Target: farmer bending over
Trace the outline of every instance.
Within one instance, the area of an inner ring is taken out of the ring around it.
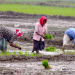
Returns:
[[[35,29],[33,36],[33,48],[32,52],[36,51],[36,53],[39,53],[39,49],[40,50],[44,49],[45,45],[44,40],[44,36],[47,32],[47,28],[46,24],[47,20],[45,16],[43,16],[39,19],[41,20],[37,23],[36,22]]]
[[[17,46],[13,44],[14,40],[21,37],[22,36],[22,32],[17,29],[16,30],[15,32],[5,27],[0,27],[0,50],[2,51],[6,51],[7,49],[7,40],[9,42],[10,46],[17,48],[21,50],[21,47]]]
[[[63,45],[62,50],[64,53],[64,49],[66,45],[74,46],[75,42],[75,28],[68,28],[70,29],[66,30],[63,38]]]

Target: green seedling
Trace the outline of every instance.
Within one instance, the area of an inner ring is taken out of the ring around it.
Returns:
[[[17,44],[16,42],[16,46],[20,46]]]
[[[25,54],[27,56],[29,56],[29,52],[26,51]]]
[[[50,40],[54,37],[51,35],[47,34],[44,36],[46,39],[50,39]]]
[[[54,52],[56,48],[55,48],[51,46],[51,47],[46,48],[46,51]]]
[[[46,69],[51,69],[51,68],[48,63],[48,60],[44,60],[43,59],[42,64],[45,68]]]
[[[7,45],[9,45],[9,42],[7,42]]]
[[[67,50],[67,55],[69,53]]]
[[[21,51],[20,50],[19,55],[23,55],[23,52]]]
[[[74,53],[75,55],[75,50]]]
[[[5,55],[5,52],[1,52],[0,56],[1,56]]]
[[[23,48],[25,46],[22,46],[22,50]]]
[[[31,53],[30,55],[33,57],[39,56],[39,54]]]
[[[13,55],[16,55],[16,51],[15,52],[14,50]]]
[[[70,50],[70,54],[73,54],[72,50],[71,52]]]
[[[8,56],[12,54],[8,51],[4,54]]]
[[[33,53],[29,54],[33,57],[35,57],[35,54]]]

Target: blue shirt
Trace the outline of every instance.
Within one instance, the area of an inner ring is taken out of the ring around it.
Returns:
[[[70,40],[73,40],[74,38],[74,45],[75,43],[75,28],[69,28],[69,29],[65,31],[65,35],[66,33],[70,38]]]

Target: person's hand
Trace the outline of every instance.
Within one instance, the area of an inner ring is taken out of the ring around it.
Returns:
[[[42,34],[41,36],[45,39],[45,38]]]

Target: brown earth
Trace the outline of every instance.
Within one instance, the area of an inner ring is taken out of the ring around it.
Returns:
[[[56,48],[62,48],[62,45],[63,45],[63,36],[66,29],[70,27],[75,27],[74,24],[73,25],[69,25],[69,23],[67,24],[66,23],[63,23],[65,20],[66,22],[72,22],[73,24],[74,20],[75,20],[75,17],[71,17],[71,16],[61,16],[61,15],[58,16],[58,15],[50,16],[50,15],[44,15],[45,16],[47,17],[48,20],[48,25],[51,23],[51,27],[53,27],[53,28],[56,27],[55,29],[52,30],[51,29],[48,29],[48,34],[52,34],[53,35],[53,39],[52,40],[48,40],[47,39],[45,41],[47,45],[47,46],[53,45],[54,47],[56,47]],[[23,23],[24,21],[26,22],[27,21],[29,22],[30,21],[31,24],[30,25],[32,25],[32,23],[36,22],[37,20],[39,20],[41,16],[43,16],[43,15],[40,15],[39,14],[37,15],[37,14],[24,14],[24,13],[19,13],[19,12],[6,11],[6,12],[2,12],[2,11],[0,11],[0,18],[1,20],[8,21],[10,23],[11,20],[14,22],[17,21],[18,22],[19,19],[21,19],[21,23],[23,19]],[[22,41],[23,40],[23,41],[29,41],[29,42],[33,42],[32,38],[33,38],[33,30],[28,32],[28,33],[23,32],[23,37],[20,39]],[[66,47],[66,49],[75,49],[75,47],[69,47],[70,46]],[[54,24],[55,26],[52,25],[56,21],[58,25],[56,25]],[[63,21],[61,22],[62,25],[60,25],[60,21]],[[55,21],[51,23],[51,21]],[[49,20],[51,20],[49,23]],[[50,28],[50,26],[47,27]],[[68,24],[69,26],[67,26]],[[19,26],[22,27],[22,26]],[[60,26],[60,29],[59,26]],[[25,20],[27,20],[25,21]],[[28,21],[28,20],[30,20]],[[26,26],[26,25],[25,25]],[[34,27],[34,26],[33,26]],[[34,28],[33,28],[34,29]]]
[[[19,68],[21,68],[23,74],[21,75],[32,75],[35,73],[32,73],[36,71],[37,71],[36,73],[35,75],[61,75],[67,74],[67,73],[74,74],[73,71],[72,73],[70,72],[68,73],[68,69],[69,70],[71,71],[71,70],[75,69],[73,68],[74,64],[73,66],[75,59],[75,55],[71,54],[73,55],[69,54],[60,54],[62,55],[57,55],[53,56],[49,55],[37,56],[38,57],[24,56],[25,55],[21,56],[20,55],[16,56],[12,55],[8,56],[0,56],[0,63],[1,61],[0,65],[2,65],[3,67],[0,66],[0,74],[3,75],[15,75],[14,72],[14,70],[18,67],[15,67],[13,68],[13,65],[17,66],[13,63],[17,63]],[[34,25],[31,25],[36,22],[37,22],[42,15],[38,15],[34,14],[33,15],[29,14],[19,13],[18,12],[16,13],[11,11],[3,12],[0,11],[0,23],[1,27],[3,25],[7,27],[9,27],[9,28],[14,30],[16,27],[13,26],[18,22],[18,23],[20,26],[16,28],[21,28],[22,31],[23,29],[22,25],[23,26],[24,24],[24,29],[25,31],[23,31],[23,36],[19,41],[20,43],[24,42],[27,43],[25,42],[31,43],[33,42],[32,37],[33,37]],[[51,46],[53,46],[57,48],[62,48],[63,41],[62,43],[62,41],[65,30],[70,27],[75,27],[74,25],[75,23],[74,24],[75,17],[71,17],[69,16],[67,17],[63,16],[65,17],[61,16],[54,16],[44,15],[47,17],[48,21],[48,33],[53,35],[53,39],[51,40],[46,39],[45,41],[46,43],[46,47]],[[52,68],[56,70],[55,71],[47,70],[43,69],[45,68],[40,69],[41,67],[42,60],[45,60],[43,59],[47,59],[49,62],[51,66],[51,62],[53,63],[52,66]],[[29,28],[33,27],[31,28],[33,29],[28,31],[26,29],[27,26],[31,26]],[[68,64],[70,64],[73,63],[71,67],[71,69],[70,69],[70,65]],[[70,49],[70,47],[66,47],[66,49]],[[11,64],[10,66],[8,65],[3,65],[6,64]],[[60,65],[62,66],[58,69],[57,68],[57,67],[61,66]],[[27,25],[27,23],[30,23],[30,25]],[[37,70],[42,71],[40,72],[39,73]],[[23,65],[21,66],[23,66],[23,68],[19,66]],[[61,69],[62,69],[62,71],[58,71]],[[75,49],[73,48],[71,47],[71,49]],[[53,68],[53,66],[54,66],[56,67]],[[37,62],[38,64],[35,63]],[[57,63],[60,62],[62,63]],[[24,64],[20,64],[21,63],[22,63]],[[68,65],[69,67],[66,66]],[[40,61],[40,65],[39,63]],[[29,66],[28,64],[29,62]],[[11,65],[12,67],[10,67]],[[28,66],[30,67],[27,67]]]

